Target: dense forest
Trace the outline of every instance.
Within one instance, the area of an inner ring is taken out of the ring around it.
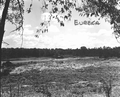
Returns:
[[[2,48],[2,57],[1,55],[2,60],[12,58],[16,58],[31,57],[48,57],[61,58],[73,56],[88,57],[97,57],[104,58],[115,57],[119,57],[120,59],[120,47],[116,47],[112,48],[108,47],[92,48],[88,48],[84,46],[80,47],[82,48],[76,49],[40,49],[34,48],[30,49],[22,48]]]

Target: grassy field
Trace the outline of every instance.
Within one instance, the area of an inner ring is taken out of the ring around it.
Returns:
[[[77,57],[72,57],[68,58],[59,59],[51,58],[27,58],[11,59],[11,62],[17,65],[17,66],[10,74],[10,75],[2,77],[1,82],[1,97],[106,97],[103,85],[110,86],[114,86],[112,89],[112,97],[120,97],[120,69],[120,59],[116,58],[107,59],[91,57],[83,57],[85,58]]]

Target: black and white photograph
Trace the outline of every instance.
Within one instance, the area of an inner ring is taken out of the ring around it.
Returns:
[[[120,0],[0,0],[0,41],[1,45],[0,56],[0,97],[120,97]]]

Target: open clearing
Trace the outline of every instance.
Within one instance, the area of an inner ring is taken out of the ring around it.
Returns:
[[[105,94],[102,87],[101,79],[99,78],[106,78],[103,80],[108,81],[109,77],[110,74],[113,74],[117,72],[119,75],[120,73],[120,59],[116,58],[105,59],[101,58],[91,57],[83,57],[85,58],[77,57],[71,57],[69,58],[63,58],[59,59],[51,58],[29,58],[11,59],[11,62],[17,65],[18,65],[11,73],[11,75],[2,78],[1,82],[2,87],[1,91],[2,97],[7,97],[11,95],[11,97],[105,97]],[[112,89],[112,95],[115,97],[120,97],[120,86],[119,88],[120,81],[116,80],[115,81],[116,86]],[[107,72],[112,71],[112,73]]]

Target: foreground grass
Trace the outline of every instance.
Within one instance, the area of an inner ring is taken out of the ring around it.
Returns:
[[[101,97],[105,96],[105,92],[103,88],[104,82],[108,83],[107,85],[112,84],[110,85],[116,86],[112,89],[112,90],[115,95],[115,97],[119,97],[120,95],[116,92],[120,92],[120,91],[119,87],[115,87],[120,85],[119,81],[120,83],[119,77],[120,79],[120,67],[115,65],[112,65],[111,67],[110,61],[105,61],[105,64],[100,65],[100,64],[104,62],[102,60],[101,62],[95,59],[79,59],[73,60],[69,59],[67,60],[63,59],[65,60],[60,60],[52,61],[54,60],[41,62],[40,63],[36,65],[33,64],[24,66],[21,68],[25,69],[24,71],[17,73],[13,73],[10,75],[2,77],[1,82],[1,92],[2,96],[0,97],[41,97],[45,96],[52,97],[95,97]],[[88,65],[88,63],[92,64],[96,64],[98,65]],[[82,64],[82,67],[78,65]],[[80,68],[74,68],[78,66]],[[70,65],[68,64],[72,64],[72,66]],[[98,64],[96,63],[99,63],[99,66]],[[86,65],[87,63],[87,67]]]

